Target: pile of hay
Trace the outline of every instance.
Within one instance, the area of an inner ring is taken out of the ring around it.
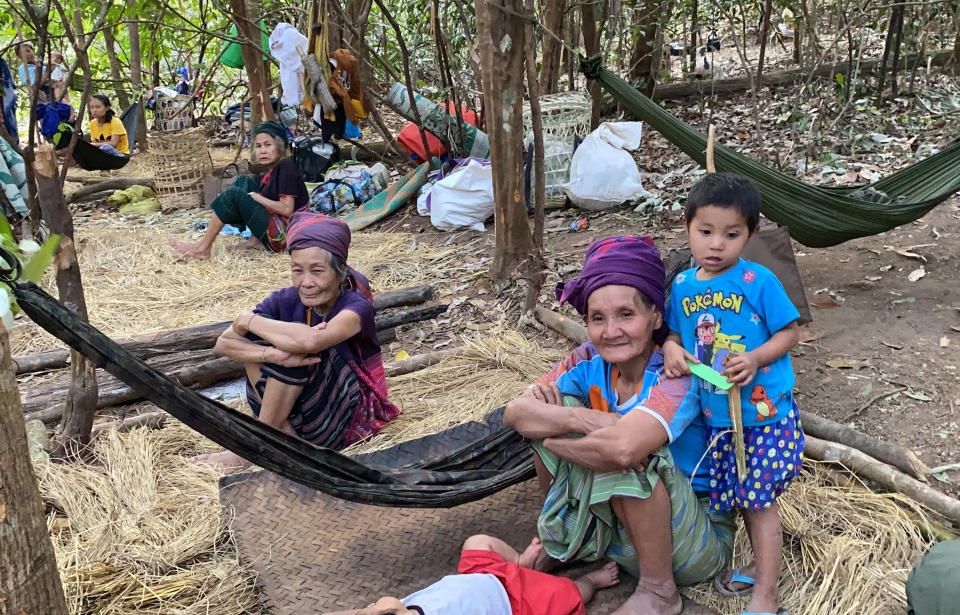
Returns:
[[[375,437],[346,449],[346,454],[360,454],[383,449],[405,441],[436,433],[465,422],[482,420],[484,416],[520,394],[534,380],[546,372],[565,355],[563,351],[551,348],[542,348],[514,330],[475,340],[464,338],[460,351],[439,363],[416,372],[388,379],[389,397],[403,410],[403,414],[389,424]]]
[[[780,500],[781,519],[784,527],[784,551],[780,590],[782,603],[796,615],[885,614],[904,613],[906,609],[905,582],[912,567],[932,544],[920,528],[928,522],[924,511],[913,501],[898,494],[884,494],[872,492],[851,478],[829,469],[826,464],[806,461],[804,471]],[[683,590],[687,595],[725,615],[739,615],[749,598],[734,600],[722,596],[707,583]],[[733,567],[746,565],[752,557],[746,533],[738,532]]]
[[[201,262],[177,259],[167,244],[168,238],[198,237],[200,232],[182,233],[197,220],[206,219],[201,211],[152,216],[145,224],[132,224],[117,214],[97,212],[94,216],[77,222],[76,236],[88,310],[93,325],[112,337],[118,337],[227,320],[235,317],[241,310],[251,308],[271,292],[289,284],[289,257],[262,251],[237,250],[238,237],[220,237],[214,246],[212,259]],[[454,247],[432,247],[405,233],[365,233],[354,234],[350,252],[350,264],[368,277],[374,289],[380,291],[428,283],[436,279],[437,271],[452,265],[458,258]],[[24,354],[62,347],[61,343],[25,318],[14,330],[11,341],[13,355]],[[45,289],[56,296],[53,271],[41,282]]]
[[[53,511],[48,521],[69,608],[71,614],[131,615],[145,612],[187,615],[232,615],[262,613],[251,574],[239,562],[219,500],[216,473],[191,465],[187,457],[210,449],[210,443],[178,422],[172,421],[162,430],[139,429],[123,434],[108,430],[95,439],[90,463],[56,464],[40,461],[36,466],[42,495]]]

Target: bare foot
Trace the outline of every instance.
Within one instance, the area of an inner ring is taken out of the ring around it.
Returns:
[[[719,585],[729,591],[745,596],[752,592],[753,584],[744,582],[731,580],[734,573],[734,569],[727,569],[722,576]],[[743,577],[752,578],[756,578],[756,564],[752,562],[748,565],[737,569],[739,575]]]
[[[614,611],[612,615],[680,615],[682,608],[682,600],[674,583],[670,582],[666,584],[657,584],[640,580],[634,592],[621,607]]]
[[[751,599],[743,611],[755,613],[776,613],[780,605],[778,592],[778,588],[775,585],[771,588],[755,587]]]
[[[243,240],[238,246],[239,249],[248,250],[264,250],[265,247],[260,240],[254,237],[250,237]]]
[[[529,546],[519,555],[518,564],[522,567],[533,569],[541,552],[544,550],[538,537],[534,537]]]
[[[618,567],[615,562],[609,562],[601,568],[578,578],[574,581],[579,591],[584,604],[590,602],[597,590],[617,585],[619,582]]]
[[[193,243],[169,239],[168,244],[179,255],[200,260],[204,260],[209,259],[211,254],[209,249],[204,250],[199,243]]]
[[[609,562],[601,568],[585,575],[580,579],[590,582],[597,589],[601,589],[616,586],[619,582],[619,570],[618,565],[614,562]]]
[[[254,465],[231,451],[221,451],[223,452],[205,454],[193,457],[190,461],[195,464],[212,466],[225,473],[233,473],[247,468]]]
[[[548,572],[557,568],[563,565],[564,561],[551,557],[542,546],[531,568],[534,570],[542,572]]]

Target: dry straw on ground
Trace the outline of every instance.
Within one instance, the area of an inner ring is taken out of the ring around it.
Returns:
[[[371,440],[356,444],[345,451],[349,454],[358,454],[384,449],[400,442],[436,433],[462,423],[482,419],[488,413],[520,394],[528,384],[548,370],[563,356],[562,351],[542,348],[516,332],[506,332],[500,335],[487,337],[476,340],[464,339],[461,351],[437,364],[416,372],[388,379],[390,397],[404,412]]]
[[[142,223],[132,223],[117,214],[101,212],[77,223],[76,236],[88,310],[92,324],[110,336],[116,337],[232,319],[243,309],[251,308],[271,292],[289,284],[289,258],[260,250],[253,251],[239,250],[237,237],[220,237],[216,243],[211,261],[195,261],[175,258],[167,243],[168,238],[199,237],[199,232],[184,233],[197,220],[206,220],[206,213],[196,211],[169,215],[156,215]],[[375,290],[386,290],[432,282],[436,268],[455,257],[455,248],[430,246],[415,240],[409,233],[364,233],[354,234],[349,263],[368,277]],[[23,318],[12,333],[12,351],[16,355],[62,347],[62,343]],[[53,273],[43,280],[43,286],[56,296]]]
[[[192,466],[185,457],[210,448],[206,440],[175,421],[160,430],[139,429],[123,435],[109,430],[96,439],[89,463],[55,464],[40,462],[37,467],[43,497],[53,509],[49,525],[71,614],[132,615],[136,613],[167,613],[181,615],[236,615],[261,612],[250,572],[240,566],[218,498],[217,479],[213,472]]]

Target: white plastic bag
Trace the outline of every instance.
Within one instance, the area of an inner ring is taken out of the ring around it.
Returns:
[[[471,158],[466,165],[436,183],[430,192],[430,216],[432,225],[443,231],[450,231],[464,227],[479,231],[484,231],[484,221],[492,215],[494,210],[494,202],[491,166],[489,162]]]
[[[642,133],[642,122],[605,122],[584,139],[574,154],[571,162],[569,182],[563,185],[563,190],[576,206],[589,210],[599,210],[606,209],[621,203],[651,195],[642,187],[640,172],[629,151],[639,149]]]

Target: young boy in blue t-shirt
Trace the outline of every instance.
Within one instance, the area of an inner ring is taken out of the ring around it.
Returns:
[[[778,585],[782,544],[782,531],[776,501],[800,471],[804,440],[799,424],[799,412],[793,399],[794,375],[788,351],[798,342],[798,313],[778,279],[764,266],[739,258],[759,224],[761,197],[749,180],[729,173],[708,174],[691,189],[686,201],[685,220],[691,251],[697,266],[678,275],[673,282],[667,320],[671,333],[664,347],[666,376],[677,377],[690,373],[686,360],[711,366],[740,388],[747,467],[747,476],[737,476],[727,392],[696,378],[701,410],[710,429],[711,453],[708,457],[711,507],[717,510],[741,509],[754,555],[754,564],[718,576],[715,585],[725,595],[739,596],[754,592],[744,614],[770,614],[786,612],[779,608]]]

